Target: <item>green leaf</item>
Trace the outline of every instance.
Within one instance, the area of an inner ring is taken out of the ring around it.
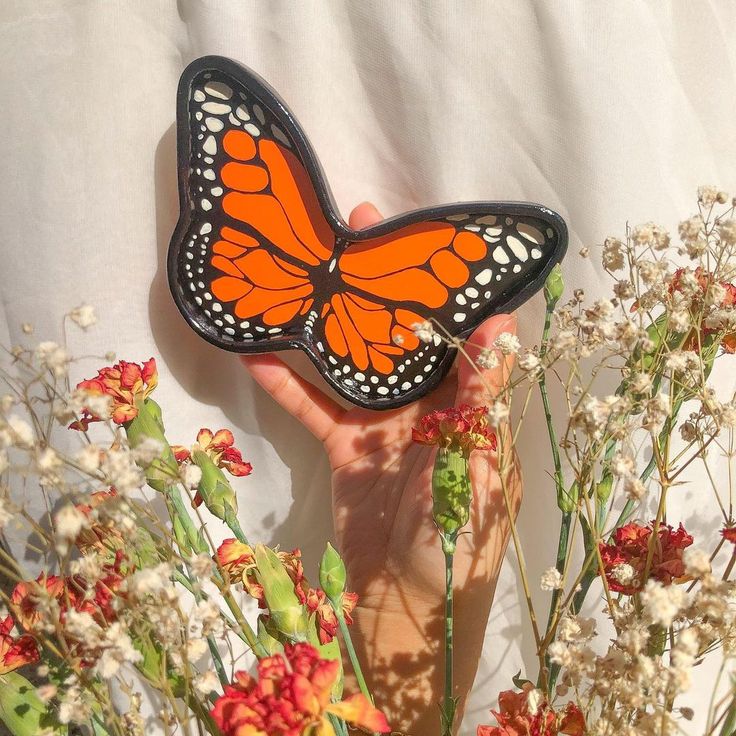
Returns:
[[[32,683],[16,672],[10,672],[0,676],[0,719],[12,736],[34,736],[45,729],[51,729],[52,734],[68,734],[68,726],[59,723],[56,717],[36,694],[36,690]]]

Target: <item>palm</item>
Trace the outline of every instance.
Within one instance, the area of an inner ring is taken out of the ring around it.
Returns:
[[[431,449],[411,443],[411,429],[423,415],[435,409],[465,403],[484,403],[488,388],[497,389],[504,379],[502,368],[485,372],[483,378],[464,360],[436,390],[421,400],[398,410],[379,412],[359,408],[345,409],[300,377],[273,355],[244,357],[244,361],[258,382],[323,442],[332,466],[333,508],[336,538],[348,567],[352,586],[361,594],[363,605],[381,607],[389,596],[413,596],[437,601],[444,590],[442,559],[437,533],[432,521],[430,484],[433,456]],[[478,452],[473,455],[472,470],[476,491],[470,529],[472,533],[458,548],[455,577],[460,590],[487,586],[495,577],[507,534],[491,534],[494,525],[505,519],[494,455]],[[490,345],[499,331],[513,329],[513,322],[502,315],[482,324],[470,341],[476,345]],[[353,228],[367,227],[381,217],[370,205],[362,205],[351,214],[350,223]],[[511,495],[519,488],[515,482]]]

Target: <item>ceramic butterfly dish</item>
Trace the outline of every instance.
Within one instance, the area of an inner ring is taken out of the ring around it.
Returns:
[[[315,154],[298,122],[278,95],[253,72],[226,58],[209,56],[189,64],[180,80],[177,104],[180,217],[170,245],[168,260],[169,283],[175,302],[190,326],[207,341],[221,348],[240,353],[258,353],[292,349],[303,349],[333,389],[354,404],[373,409],[389,409],[415,401],[437,385],[449,369],[457,353],[436,335],[430,343],[419,341],[412,328],[430,319],[438,333],[464,337],[489,316],[517,308],[542,286],[549,271],[564,256],[568,231],[560,215],[541,205],[511,202],[456,203],[409,212],[356,232],[341,219]]]

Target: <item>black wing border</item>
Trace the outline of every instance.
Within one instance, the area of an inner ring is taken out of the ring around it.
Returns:
[[[167,264],[169,287],[176,306],[191,328],[205,340],[216,347],[241,354],[253,354],[293,349],[303,350],[331,387],[350,402],[364,408],[378,410],[395,409],[413,402],[433,390],[447,374],[456,356],[456,349],[450,347],[425,381],[398,397],[370,398],[358,391],[353,392],[332,377],[329,367],[312,342],[298,337],[270,341],[265,351],[262,344],[240,343],[219,338],[198,314],[189,308],[178,278],[179,259],[191,224],[193,209],[188,187],[192,140],[190,135],[189,98],[194,80],[203,74],[212,72],[231,77],[268,108],[288,134],[306,167],[324,215],[337,237],[353,243],[385,235],[397,229],[426,220],[437,220],[463,214],[479,217],[487,215],[502,215],[539,218],[555,231],[554,253],[546,254],[546,263],[537,276],[514,293],[499,301],[495,299],[488,313],[479,312],[477,319],[456,336],[465,338],[480,322],[493,314],[517,309],[542,287],[550,271],[564,257],[568,242],[568,226],[559,214],[542,205],[527,202],[487,201],[462,202],[417,209],[389,218],[374,226],[358,231],[352,230],[341,217],[318,158],[295,116],[276,92],[257,74],[247,67],[226,57],[211,55],[196,59],[187,66],[180,77],[177,93],[177,157],[180,215],[169,245]]]

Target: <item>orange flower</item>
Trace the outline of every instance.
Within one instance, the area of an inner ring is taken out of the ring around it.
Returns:
[[[583,736],[585,729],[585,722],[582,712],[574,703],[568,703],[562,711],[554,709],[543,699],[535,713],[529,713],[528,696],[532,689],[529,685],[523,692],[503,691],[499,696],[499,711],[491,711],[500,725],[496,726],[478,726],[477,736],[556,736],[561,733],[570,736]]]
[[[609,544],[600,543],[600,551],[609,587],[613,591],[628,595],[632,595],[641,590],[647,582],[644,576],[654,522],[647,526],[631,523],[616,529],[613,542]],[[658,539],[655,544],[648,577],[668,585],[685,574],[685,566],[683,560],[683,550],[693,543],[693,538],[680,524],[677,530],[666,524],[659,524]],[[622,582],[616,570],[620,565],[629,565],[633,571],[633,578]]]
[[[11,635],[14,624],[13,618],[9,615],[0,621],[0,675],[6,674],[24,665],[38,661],[39,657],[38,647],[32,636],[25,634],[16,638]]]
[[[201,428],[197,436],[197,444],[190,450],[180,445],[172,446],[177,462],[181,463],[190,460],[192,452],[199,450],[207,454],[218,467],[226,470],[234,476],[240,477],[249,475],[252,471],[252,464],[244,462],[240,451],[234,447],[234,437],[231,431],[227,429],[221,429],[214,433],[209,428]]]
[[[125,424],[133,420],[137,415],[136,400],[145,400],[159,383],[155,359],[152,358],[140,365],[123,360],[111,367],[99,369],[97,377],[80,382],[76,387],[92,395],[107,396],[111,397],[111,420],[118,424]],[[91,422],[101,421],[102,417],[96,415],[85,406],[81,419],[72,423],[69,428],[86,431]]]
[[[720,532],[724,539],[730,542],[736,546],[736,527],[724,527]]]
[[[456,408],[451,408],[435,411],[421,418],[418,428],[412,428],[412,440],[417,443],[462,451],[469,453],[475,449],[488,449],[495,450],[497,445],[496,435],[488,428],[487,413],[487,407],[471,407],[466,404]]]
[[[332,690],[339,676],[339,661],[321,659],[317,650],[309,644],[285,645],[285,655],[278,654],[261,660],[258,664],[258,679],[243,672],[235,673],[235,684],[225,687],[225,694],[218,698],[211,712],[215,721],[225,736],[301,736],[308,733],[318,736],[336,736],[328,717],[330,713],[355,726],[372,732],[387,733],[390,729],[384,715],[371,704],[362,694],[354,695],[336,703],[331,703]]]

